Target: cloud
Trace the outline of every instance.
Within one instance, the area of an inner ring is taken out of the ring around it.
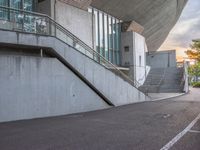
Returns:
[[[173,49],[179,49],[179,52],[182,48],[184,50],[188,48],[193,38],[194,39],[199,39],[200,37],[200,1],[198,0],[189,0],[189,1],[184,10],[182,14],[182,15],[177,23],[170,33],[168,37],[164,43],[161,47],[160,50]]]

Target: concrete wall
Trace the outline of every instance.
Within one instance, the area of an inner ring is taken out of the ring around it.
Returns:
[[[147,55],[147,65],[151,66],[153,68],[162,68],[171,67],[175,67],[177,66],[176,57],[176,52],[175,50],[172,50],[168,51],[162,51],[150,53],[145,54]]]
[[[90,13],[88,11],[84,10],[78,8],[67,4],[61,1],[57,0],[44,0],[44,1],[38,4],[38,11],[42,13],[46,14],[52,17],[53,19],[64,27],[80,39],[84,42],[91,47],[95,48],[95,44],[94,41],[95,36],[93,31],[95,31],[94,29],[95,25],[93,21],[94,16]],[[57,31],[57,36],[67,38],[61,32]]]
[[[89,81],[110,100],[113,104],[118,105],[122,105],[137,102],[148,100],[149,99],[145,95],[130,84],[122,79],[122,78],[116,75],[112,72],[88,57],[71,47],[59,40],[53,37],[42,36],[31,34],[25,34],[16,32],[0,31],[0,43],[9,44],[9,43],[16,44],[24,45],[49,47],[53,48],[54,50],[60,57],[68,62],[82,74]]]
[[[131,68],[130,69],[130,71],[129,76],[133,79],[137,81],[142,85],[144,82],[148,73],[148,69],[146,66],[146,53],[147,49],[144,37],[137,33],[133,32],[129,31],[131,32],[122,32],[121,37],[121,41],[122,59],[122,64],[120,65]],[[127,52],[125,51],[125,47],[129,46],[129,51]]]
[[[93,24],[92,19],[93,15],[90,13],[84,10],[71,6],[59,1],[57,1],[56,6],[56,21],[62,25],[68,30],[75,35],[85,43],[91,47],[96,47],[92,45],[94,40],[93,39]]]
[[[146,57],[145,57],[147,50],[145,39],[144,37],[139,34],[134,32],[134,46],[135,50],[134,48],[135,54],[135,63],[136,79],[141,85],[145,82],[147,74],[146,69]]]
[[[102,99],[74,74],[60,62],[54,58],[42,58],[26,56],[18,56],[0,55],[0,118],[0,122],[17,120],[22,119],[27,119],[44,117],[62,115],[80,112],[95,110],[99,109],[108,108],[108,106]]]
[[[70,5],[77,7],[81,9],[87,10],[90,5],[92,1],[93,0],[59,0],[62,1]]]
[[[133,32],[122,32],[121,35],[121,64],[122,66],[126,66],[129,67],[129,66],[134,64],[134,52],[133,49],[134,49],[133,45],[134,47],[133,42],[134,44],[133,39]],[[125,47],[129,47],[129,51],[125,51]]]
[[[52,17],[53,19],[54,17],[54,15],[52,10],[55,8],[53,8],[54,4],[53,6],[53,0],[43,0],[45,1],[38,2],[36,10],[41,13],[45,14]]]

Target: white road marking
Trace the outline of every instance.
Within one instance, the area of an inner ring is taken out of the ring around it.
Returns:
[[[200,133],[200,131],[194,130],[190,130],[187,132],[194,133]]]
[[[185,129],[177,135],[169,142],[162,148],[159,150],[168,150],[178,141],[189,131],[192,129],[192,128],[200,118],[200,114],[185,128]]]

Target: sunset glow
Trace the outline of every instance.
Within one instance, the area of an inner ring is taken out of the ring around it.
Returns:
[[[199,39],[200,37],[200,8],[200,1],[198,0],[189,0],[179,20],[175,26],[170,33],[168,37],[159,50],[174,50],[174,48],[177,52],[177,58],[179,59],[183,57],[186,57],[185,51],[188,49],[189,49],[191,42],[193,39]]]

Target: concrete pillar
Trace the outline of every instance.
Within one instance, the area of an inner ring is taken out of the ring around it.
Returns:
[[[142,33],[143,29],[144,28],[135,22],[133,20],[132,22],[128,22],[122,23],[121,45],[121,66],[130,68],[129,69],[129,75],[132,79],[133,80],[138,82],[142,85],[144,82],[146,78],[147,73],[146,72],[146,59],[145,57],[147,49],[145,41],[145,38],[141,35],[138,33]]]

